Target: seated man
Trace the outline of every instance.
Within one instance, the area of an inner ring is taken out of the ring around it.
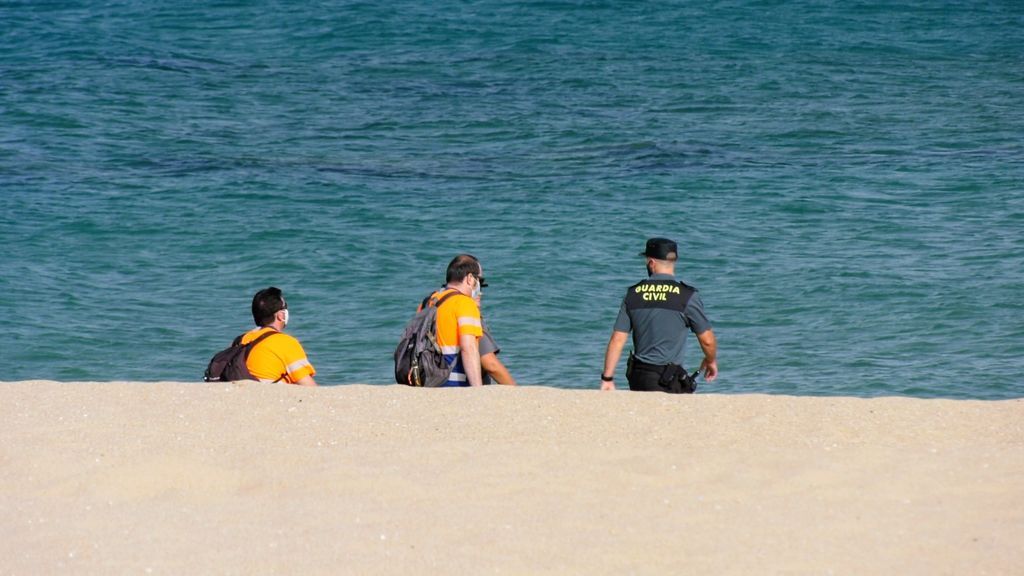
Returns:
[[[498,384],[516,386],[516,382],[507,368],[497,356],[501,349],[494,340],[489,331],[485,326],[479,344],[479,348],[484,384],[490,384],[492,380]]]
[[[252,302],[252,316],[257,327],[242,336],[241,343],[246,345],[268,331],[279,332],[264,339],[252,348],[246,362],[249,372],[260,381],[273,382],[282,382],[306,386],[317,386],[313,378],[315,371],[298,340],[283,332],[289,321],[289,311],[281,290],[275,287],[270,287],[256,293]]]
[[[438,305],[436,321],[437,343],[440,347],[446,361],[452,368],[447,381],[441,386],[479,386],[483,385],[479,341],[483,334],[482,325],[477,299],[483,279],[481,263],[473,255],[461,254],[453,258],[446,269],[446,285],[429,297],[440,300],[450,293],[451,297]]]
[[[479,341],[479,351],[481,362],[483,384],[490,384],[492,380],[498,384],[515,386],[516,382],[507,368],[497,356],[501,350],[492,336],[488,328],[481,317],[483,333]],[[476,293],[475,300],[480,307],[482,296],[482,288],[488,287],[486,283],[481,283]]]

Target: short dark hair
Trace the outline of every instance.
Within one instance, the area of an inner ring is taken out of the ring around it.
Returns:
[[[446,283],[460,282],[470,274],[474,274],[479,278],[481,271],[479,260],[476,257],[469,254],[459,254],[452,259],[447,268],[446,273]]]
[[[267,326],[274,322],[275,313],[287,307],[283,297],[282,291],[278,288],[271,286],[256,293],[252,301],[252,313],[254,322],[258,326]]]

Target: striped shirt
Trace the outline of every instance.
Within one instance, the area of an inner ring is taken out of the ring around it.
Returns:
[[[460,339],[461,335],[471,335],[479,338],[483,334],[481,317],[479,308],[473,299],[460,293],[449,298],[437,309],[437,329],[438,343],[441,348],[445,358],[453,368],[448,380],[443,386],[469,386],[461,356]],[[441,298],[449,289],[445,289],[435,293],[432,297]]]
[[[307,376],[312,376],[316,373],[308,359],[304,350],[298,340],[288,334],[280,333],[266,338],[252,348],[246,362],[247,368],[254,377],[262,381],[294,383]],[[274,329],[269,327],[260,327],[246,333],[241,340],[243,344],[250,342],[265,332]]]

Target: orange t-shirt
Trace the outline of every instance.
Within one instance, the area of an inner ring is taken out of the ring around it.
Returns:
[[[437,335],[438,343],[446,360],[452,365],[453,369],[445,386],[464,386],[468,384],[460,352],[460,335],[471,335],[479,338],[483,335],[481,316],[479,308],[475,301],[470,297],[460,293],[456,293],[445,301],[437,310]],[[450,289],[445,289],[432,294],[433,298],[441,299]]]
[[[246,365],[251,374],[259,380],[275,382],[282,380],[288,383],[294,383],[307,376],[313,376],[315,371],[299,341],[286,333],[279,333],[268,337],[253,347],[246,361]],[[268,330],[273,331],[271,327],[260,327],[246,333],[242,338],[242,345],[250,342]]]
[[[460,335],[466,334],[478,337],[482,336],[482,326],[479,308],[473,299],[460,293],[452,296],[439,307],[437,313],[437,332],[438,342],[445,354],[457,352]],[[449,290],[442,290],[432,295],[439,299]]]

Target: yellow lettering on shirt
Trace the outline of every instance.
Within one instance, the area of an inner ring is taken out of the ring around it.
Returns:
[[[644,293],[642,297],[644,301],[667,301],[667,293]]]
[[[635,289],[635,293],[645,293],[644,300],[652,300],[646,297],[649,293],[666,293],[681,294],[681,291],[678,285],[662,284],[640,284]],[[667,298],[657,298],[657,300],[664,300]]]

